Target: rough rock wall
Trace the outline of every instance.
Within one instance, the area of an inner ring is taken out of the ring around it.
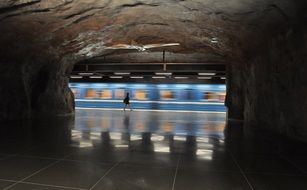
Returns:
[[[254,126],[270,128],[270,129],[295,138],[307,141],[307,83],[306,79],[307,69],[307,30],[298,28],[293,30],[289,29],[288,33],[277,35],[270,43],[268,47],[268,51],[249,60],[245,75],[246,81],[244,91],[245,96],[244,117],[247,126]]]
[[[305,2],[301,1],[296,1],[298,2],[295,14],[291,16],[285,13],[280,17],[279,22],[262,27],[259,31],[257,37],[255,32],[248,38],[257,40],[252,47],[246,48],[245,57],[242,61],[232,64],[228,70],[228,76],[230,77],[229,92],[227,101],[230,107],[230,117],[244,119],[245,129],[265,128],[302,141],[307,141],[307,84],[306,80],[307,68],[307,17],[306,13],[307,7]],[[259,39],[259,33],[263,35]]]
[[[48,54],[41,57],[35,57],[29,58],[23,57],[23,61],[17,62],[14,60],[1,60],[0,63],[7,66],[0,67],[1,80],[0,85],[1,100],[0,104],[0,120],[29,118],[34,116],[53,115],[66,115],[74,112],[74,100],[72,92],[68,87],[70,69],[72,65],[71,62],[64,59],[60,59],[52,58],[53,55]]]
[[[0,104],[0,120],[28,118],[34,116],[43,115],[47,112],[51,115],[60,115],[72,113],[74,110],[73,103],[74,105],[73,96],[68,87],[69,74],[74,63],[73,58],[60,56],[58,51],[51,46],[50,43],[43,38],[35,26],[30,24],[14,23],[9,22],[7,23],[2,23],[0,30],[3,35],[0,36],[0,76],[2,80],[0,82],[0,94],[1,99]]]
[[[65,114],[73,112],[73,101],[71,93],[68,87],[68,79],[69,71],[75,62],[86,59],[107,54],[119,54],[117,50],[105,50],[109,47],[119,44],[125,44],[141,46],[154,43],[180,43],[180,47],[175,50],[184,53],[192,53],[196,52],[219,57],[229,50],[227,44],[227,34],[233,34],[234,27],[230,27],[226,14],[240,13],[238,15],[234,14],[234,19],[238,19],[241,13],[251,6],[243,0],[239,4],[226,2],[220,3],[213,1],[176,1],[154,0],[2,0],[0,4],[0,67],[1,78],[0,85],[0,120],[5,119],[25,118],[45,113]],[[211,39],[221,34],[218,45],[210,43]]]

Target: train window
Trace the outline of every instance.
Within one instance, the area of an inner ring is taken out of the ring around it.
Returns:
[[[213,101],[218,101],[219,98],[217,93],[215,92],[204,92],[204,97],[203,98],[204,100]]]
[[[99,98],[99,91],[95,89],[87,89],[86,94],[86,98]]]
[[[71,88],[71,89],[73,93],[75,98],[80,98],[80,89],[75,88]]]
[[[219,95],[219,101],[224,102],[226,97],[226,93],[224,92],[220,92]]]
[[[148,98],[148,92],[145,90],[135,90],[134,99],[141,100],[147,100]]]
[[[170,122],[166,122],[168,121],[164,122],[161,124],[162,131],[163,130],[165,132],[172,132],[174,129],[174,124],[173,124]]]
[[[183,99],[188,100],[192,100],[193,98],[193,90],[189,89],[183,89],[185,90],[181,90],[182,98]]]
[[[170,90],[161,90],[160,92],[160,96],[162,100],[171,100],[175,98],[173,97],[175,97],[173,92]]]
[[[122,99],[125,97],[125,89],[116,89],[115,92],[115,98]]]
[[[108,89],[105,89],[101,91],[101,98],[104,99],[111,99],[112,97],[112,90]]]

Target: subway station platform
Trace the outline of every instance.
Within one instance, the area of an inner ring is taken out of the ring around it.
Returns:
[[[65,190],[69,189],[86,190],[214,190],[274,190],[307,189],[307,156],[306,145],[279,137],[269,133],[253,132],[253,137],[243,128],[242,123],[226,123],[226,113],[194,112],[177,112],[139,111],[77,109],[75,117],[52,118],[38,120],[3,123],[0,132],[0,189],[21,190]]]

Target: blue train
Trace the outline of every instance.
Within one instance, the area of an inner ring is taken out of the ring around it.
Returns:
[[[225,112],[226,110],[224,103],[226,92],[226,86],[223,84],[153,84],[131,83],[70,83],[69,85],[75,96],[76,108],[118,108],[122,109],[124,105],[123,100],[128,91],[130,95],[130,102],[133,109],[171,110],[210,111]]]

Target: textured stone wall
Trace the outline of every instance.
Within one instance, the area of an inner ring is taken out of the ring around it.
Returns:
[[[227,103],[230,110],[229,117],[237,119],[244,119],[245,126],[245,130],[261,128],[265,128],[298,140],[307,141],[307,84],[306,80],[307,68],[307,28],[305,24],[307,20],[306,12],[307,8],[306,3],[301,1],[297,5],[296,12],[290,16],[284,13],[276,23],[259,27],[259,31],[251,34],[248,39],[257,39],[257,42],[252,42],[252,46],[245,48],[244,54],[239,57],[244,58],[235,63],[230,65],[227,72],[229,78]]]
[[[0,120],[29,118],[34,116],[53,115],[64,115],[74,113],[74,100],[73,95],[68,86],[70,69],[74,62],[66,61],[68,60],[54,58],[53,55],[48,54],[41,57],[34,57],[30,59],[26,57],[19,61],[14,59],[8,60],[1,60],[0,63],[7,66],[0,67],[0,72],[1,76],[0,87],[1,98],[0,105]]]
[[[245,83],[243,88],[245,96],[244,103],[244,118],[247,126],[264,127],[295,138],[307,141],[307,82],[306,78],[307,70],[307,37],[307,32],[306,28],[298,28],[294,29],[289,29],[287,33],[276,35],[268,45],[266,52],[249,60],[245,72]]]

